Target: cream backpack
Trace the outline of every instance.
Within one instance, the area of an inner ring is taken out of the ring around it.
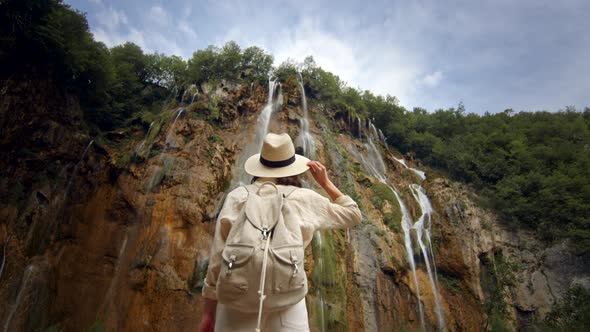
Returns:
[[[308,288],[304,267],[304,246],[299,222],[293,216],[288,205],[288,197],[297,187],[284,187],[282,193],[273,182],[264,182],[261,186],[247,185],[248,196],[240,216],[230,230],[222,253],[223,261],[217,284],[217,298],[219,302],[232,308],[244,312],[259,312],[259,321],[261,313],[283,309],[298,302],[305,297]],[[260,196],[260,191],[267,186],[274,187],[275,194]]]

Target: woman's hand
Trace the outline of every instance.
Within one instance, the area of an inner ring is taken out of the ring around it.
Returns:
[[[312,175],[318,184],[323,187],[327,184],[329,180],[328,176],[327,171],[324,165],[317,161],[308,161],[307,166],[311,168],[310,169]]]
[[[311,174],[319,185],[326,191],[332,200],[336,200],[339,197],[343,195],[337,187],[329,180],[328,176],[327,171],[324,165],[317,161],[309,161],[306,165],[310,167]]]

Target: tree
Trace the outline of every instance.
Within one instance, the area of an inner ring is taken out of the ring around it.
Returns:
[[[180,57],[175,55],[167,56],[161,53],[147,54],[147,59],[148,63],[147,68],[147,81],[170,90],[175,88],[179,88],[187,83],[187,63]]]
[[[272,65],[274,60],[272,55],[266,54],[260,47],[252,46],[245,49],[242,56],[242,63],[241,65],[243,70],[252,70],[251,74],[254,80],[262,81],[267,80],[269,74],[272,68]]]
[[[234,41],[229,41],[222,47],[218,57],[217,63],[218,67],[217,78],[222,79],[237,79],[239,74],[242,69],[242,57],[241,50],[238,44]]]

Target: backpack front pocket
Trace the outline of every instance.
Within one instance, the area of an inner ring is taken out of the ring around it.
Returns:
[[[305,286],[306,281],[306,277],[304,269],[304,250],[302,246],[287,246],[283,247],[270,249],[274,257],[273,276],[273,293],[281,293],[288,292],[300,289]]]
[[[245,244],[227,244],[222,253],[223,263],[218,279],[217,291],[218,299],[223,303],[228,301],[232,301],[247,292],[249,287],[249,275],[251,272],[249,268],[250,259],[254,253],[254,246]]]

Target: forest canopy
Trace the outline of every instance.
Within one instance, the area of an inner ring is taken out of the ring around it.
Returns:
[[[198,87],[203,83],[227,80],[247,84],[254,82],[264,85],[270,75],[282,81],[292,79],[301,71],[310,104],[321,104],[334,115],[339,113],[371,120],[382,130],[389,144],[404,154],[411,155],[430,167],[470,184],[480,192],[487,203],[513,225],[534,228],[546,240],[569,238],[583,251],[590,250],[590,108],[579,111],[570,106],[559,112],[516,112],[512,110],[482,115],[467,112],[461,103],[455,108],[430,112],[420,108],[406,110],[395,97],[375,95],[369,91],[349,87],[338,76],[323,69],[309,56],[302,64],[289,61],[275,66],[273,56],[255,45],[244,49],[234,42],[195,51],[190,59],[158,53],[147,54],[138,46],[130,42],[110,48],[95,40],[90,32],[85,15],[71,8],[60,0],[5,0],[0,3],[0,81],[40,79],[50,80],[65,93],[78,98],[87,125],[98,134],[126,126],[139,112],[159,112],[170,98],[178,100],[191,85]]]

